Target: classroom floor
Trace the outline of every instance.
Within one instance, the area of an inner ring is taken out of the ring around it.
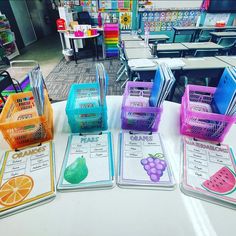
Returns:
[[[25,48],[21,55],[13,59],[16,60],[34,60],[38,62],[42,71],[47,87],[50,97],[54,100],[58,101],[67,99],[68,94],[71,84],[76,83],[82,83],[91,82],[95,81],[95,63],[99,62],[103,63],[109,76],[109,80],[108,95],[122,95],[124,91],[124,88],[121,88],[122,81],[118,82],[115,81],[117,77],[117,72],[120,67],[120,63],[118,59],[111,59],[101,60],[97,61],[90,57],[91,53],[86,51],[79,53],[79,57],[87,55],[87,57],[83,59],[79,59],[77,64],[73,61],[67,62],[62,55],[62,51],[60,39],[58,34],[54,34],[40,40]],[[183,91],[184,90],[178,87],[176,90],[173,100],[175,102],[180,102]]]

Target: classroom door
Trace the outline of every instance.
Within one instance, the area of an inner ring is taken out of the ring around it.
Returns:
[[[27,5],[25,1],[26,0],[17,1],[19,0],[10,0],[10,4],[14,15],[20,32],[25,46],[27,46],[32,43],[36,41],[37,39],[34,29],[29,13]]]

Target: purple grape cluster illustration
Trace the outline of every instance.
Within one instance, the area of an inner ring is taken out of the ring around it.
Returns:
[[[159,182],[160,179],[163,174],[164,171],[166,170],[167,164],[165,160],[160,158],[163,158],[163,155],[161,155],[158,153],[154,154],[156,155],[149,154],[149,157],[145,158],[141,160],[141,164],[143,165],[144,169],[147,173],[149,176],[151,181],[155,182]]]

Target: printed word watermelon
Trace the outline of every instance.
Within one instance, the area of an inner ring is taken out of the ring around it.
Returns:
[[[210,180],[207,180],[203,182],[202,186],[208,191],[216,194],[223,195],[229,194],[233,192],[236,188],[235,174],[227,167],[223,167],[212,176],[211,175]]]

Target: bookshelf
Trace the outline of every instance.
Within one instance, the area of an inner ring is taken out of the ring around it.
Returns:
[[[13,58],[18,55],[19,55],[19,52],[17,46],[15,42],[15,37],[14,32],[11,31],[10,24],[8,20],[5,15],[1,14],[0,15],[0,45],[3,49],[4,56],[6,56],[9,60]]]

